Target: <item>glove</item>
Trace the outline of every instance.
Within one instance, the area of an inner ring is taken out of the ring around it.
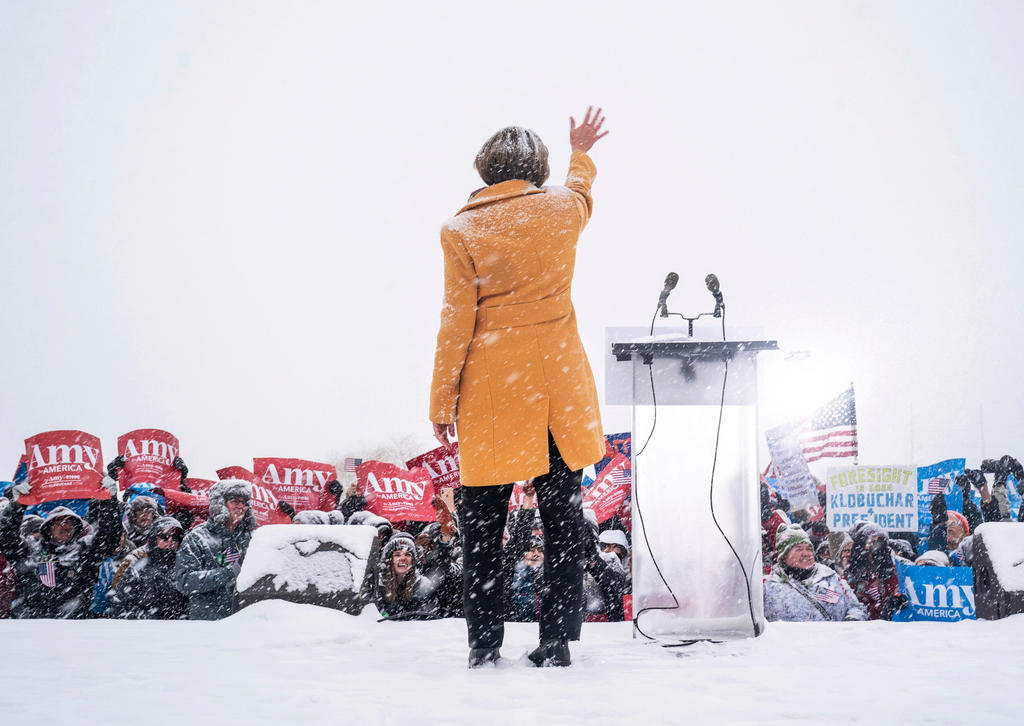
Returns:
[[[329,493],[337,500],[340,499],[344,491],[339,481],[335,479],[330,481],[327,485]]]
[[[965,473],[972,486],[980,490],[983,487],[987,485],[987,481],[982,470],[972,469],[967,469]]]
[[[118,480],[119,472],[125,465],[125,460],[123,456],[117,455],[107,466],[107,473],[109,477],[116,481]]]
[[[30,484],[26,481],[24,481],[11,487],[12,498],[13,502],[18,503],[19,497],[31,494],[31,489]]]
[[[891,620],[894,614],[905,607],[909,602],[908,598],[901,593],[896,593],[889,598],[883,607],[881,614],[883,619],[887,620]]]
[[[117,499],[119,491],[118,483],[115,477],[105,476],[101,483],[102,488],[106,490],[110,495],[111,499]]]
[[[290,518],[294,518],[296,513],[293,506],[287,502],[282,500],[283,501],[279,501],[278,506],[281,511]]]
[[[440,496],[435,495],[432,500],[431,504],[435,507],[442,537],[447,542],[457,532],[453,516],[446,503]]]
[[[180,471],[180,486],[185,486],[186,477],[188,476],[189,470],[183,459],[180,456],[173,459],[172,466]]]
[[[944,494],[941,492],[934,496],[930,509],[933,523],[938,524],[946,523],[947,515],[947,508]],[[958,477],[958,483],[960,478]]]

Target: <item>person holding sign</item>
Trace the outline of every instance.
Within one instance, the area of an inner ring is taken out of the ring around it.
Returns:
[[[39,537],[21,537],[21,527],[27,507],[22,500],[32,497],[32,488],[28,481],[13,486],[14,500],[0,518],[0,552],[15,568],[18,575],[17,596],[13,606],[13,615],[17,618],[51,618],[76,619],[88,617],[92,592],[102,564],[119,547],[122,531],[116,496],[117,482],[105,476],[100,483],[110,498],[90,502],[91,513],[95,518],[96,532],[88,538],[83,537],[85,522],[68,507],[59,506],[51,510],[42,524]]]
[[[581,125],[570,119],[571,160],[565,187],[543,187],[548,175],[548,150],[535,132],[519,127],[502,128],[484,144],[474,163],[485,183],[441,230],[444,261],[444,298],[434,364],[429,417],[439,443],[449,448],[458,426],[459,464],[463,492],[464,596],[472,667],[496,662],[503,639],[501,535],[514,482],[534,478],[545,529],[546,549],[544,576],[551,594],[540,605],[540,646],[529,655],[535,665],[570,665],[569,640],[579,638],[582,591],[582,516],[580,490],[582,469],[606,455],[595,386],[578,331],[570,294],[578,239],[594,207],[590,192],[596,169],[586,152],[603,136],[601,110],[588,109]]]

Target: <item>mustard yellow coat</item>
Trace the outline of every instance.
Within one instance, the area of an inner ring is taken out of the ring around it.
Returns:
[[[441,241],[444,258],[444,302],[437,342],[430,405],[430,421],[457,424],[462,484],[469,486],[500,485],[548,473],[548,433],[549,428],[564,460],[573,471],[600,460],[605,450],[595,383],[578,331],[570,295],[577,241],[592,212],[590,188],[597,171],[587,154],[573,151],[566,186],[538,188],[524,180],[511,180],[486,187],[441,228]]]

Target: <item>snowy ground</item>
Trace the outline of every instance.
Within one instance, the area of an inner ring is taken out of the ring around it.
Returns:
[[[0,621],[0,724],[259,724],[328,723],[425,725],[430,724],[486,725],[735,723],[1018,724],[1022,721],[1019,689],[1024,681],[1024,615],[997,622],[915,623],[772,624],[760,639],[669,650],[632,640],[630,624],[587,624],[574,651],[574,666],[563,670],[530,668],[524,656],[536,639],[536,625],[511,624],[507,630],[502,666],[468,672],[463,622],[376,623],[373,607],[357,618],[323,608],[265,601],[221,622]]]

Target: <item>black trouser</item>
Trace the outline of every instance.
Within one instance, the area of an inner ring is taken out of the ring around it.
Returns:
[[[581,471],[571,471],[564,462],[549,431],[549,473],[533,479],[545,534],[544,576],[547,590],[540,604],[540,641],[559,638],[578,639],[582,621],[582,592],[583,570]],[[504,631],[504,574],[502,568],[502,534],[508,514],[508,503],[514,484],[464,487],[462,493],[462,528],[464,579],[464,605],[470,648],[492,648],[502,646]]]

